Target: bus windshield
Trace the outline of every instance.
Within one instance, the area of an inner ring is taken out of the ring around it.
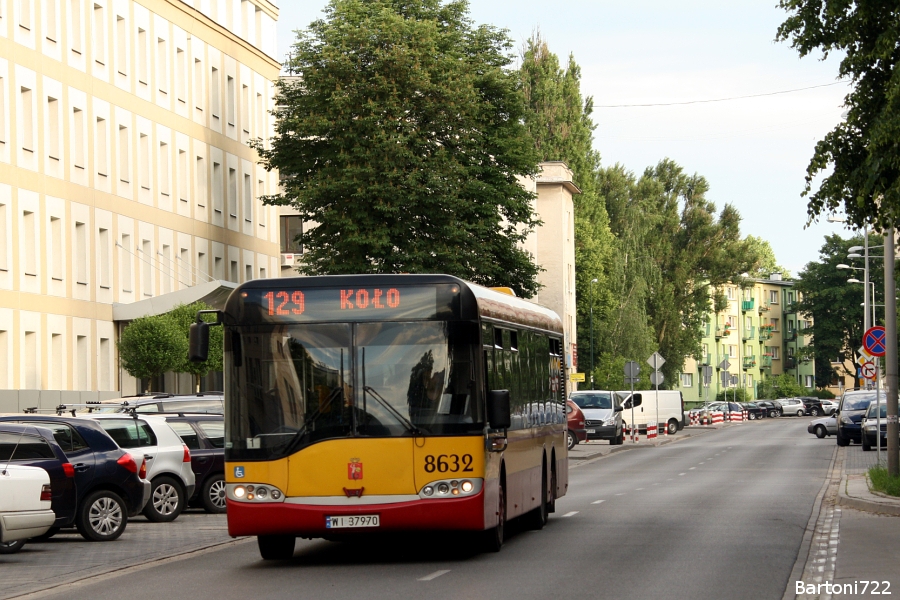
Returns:
[[[483,410],[474,385],[473,338],[478,340],[475,324],[432,321],[324,324],[306,323],[248,327],[233,331],[226,341],[226,372],[230,378],[227,416],[229,425],[226,452],[229,460],[274,458],[287,455],[319,440],[350,437],[387,437],[420,435],[479,434],[483,432]]]

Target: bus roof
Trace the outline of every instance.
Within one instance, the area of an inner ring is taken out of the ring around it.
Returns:
[[[553,311],[536,303],[500,292],[444,274],[364,274],[358,275],[310,276],[302,277],[251,280],[240,285],[231,293],[225,305],[225,313],[233,317],[240,314],[241,294],[247,290],[269,289],[276,285],[280,288],[357,288],[377,286],[456,284],[460,286],[460,317],[473,319],[477,316],[489,320],[521,325],[563,335],[563,323],[559,316]]]

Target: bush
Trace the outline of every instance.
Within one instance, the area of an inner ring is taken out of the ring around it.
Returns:
[[[807,395],[815,397],[821,399],[826,399],[830,400],[835,398],[835,394],[827,389],[815,389],[810,391]]]
[[[732,402],[747,402],[752,401],[752,395],[743,388],[738,388],[734,389],[722,390],[716,396],[715,401],[725,401],[727,396],[727,401]]]
[[[900,497],[900,477],[891,477],[888,473],[887,468],[880,466],[874,466],[869,469],[868,473],[872,486],[875,491],[881,492],[892,496],[896,496]]]

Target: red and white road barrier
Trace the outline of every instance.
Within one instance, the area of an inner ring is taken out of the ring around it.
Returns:
[[[655,439],[657,438],[657,423],[651,422],[646,425],[646,434],[648,440]]]
[[[747,411],[746,409],[742,411],[742,417],[744,421],[745,421],[749,420],[749,416],[748,409]]]
[[[699,425],[700,423],[700,417],[701,416],[696,413],[691,413],[690,418],[691,416],[691,425]]]
[[[724,413],[720,411],[718,411],[710,413],[712,418],[712,424],[719,424],[723,422],[724,420]]]
[[[744,413],[741,411],[729,411],[728,416],[728,420],[731,422],[742,422],[744,419]]]

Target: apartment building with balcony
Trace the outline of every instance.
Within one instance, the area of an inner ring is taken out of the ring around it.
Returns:
[[[118,367],[116,308],[148,301],[197,286],[216,287],[217,280],[236,283],[280,272],[278,210],[261,205],[257,198],[276,189],[277,175],[261,169],[247,141],[270,135],[273,82],[281,67],[276,59],[275,28],[279,8],[269,0],[0,0],[0,411],[64,400],[89,399],[135,392],[137,383]]]
[[[726,299],[726,306],[722,312],[709,314],[702,331],[701,356],[687,358],[677,385],[684,395],[686,401],[693,402],[713,398],[724,388],[721,374],[723,361],[728,361],[729,389],[744,388],[748,397],[757,398],[759,383],[787,372],[801,385],[811,388],[815,387],[815,368],[813,360],[803,357],[802,349],[809,344],[809,336],[799,332],[812,326],[810,322],[796,312],[796,303],[799,297],[792,281],[784,280],[778,272],[766,279],[754,279],[745,288],[729,283],[720,288]],[[703,382],[702,369],[704,365],[712,366],[713,374],[708,389]]]

